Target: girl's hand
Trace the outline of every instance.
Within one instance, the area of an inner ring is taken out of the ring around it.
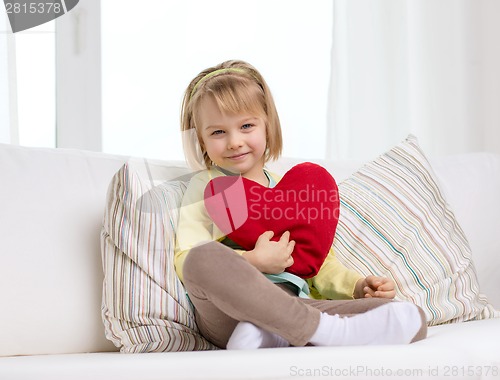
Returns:
[[[295,241],[289,240],[290,234],[287,230],[278,241],[273,241],[269,240],[274,236],[274,231],[267,231],[260,235],[253,250],[245,252],[243,256],[262,273],[273,274],[281,273],[287,268],[291,266],[294,262],[292,255],[293,250],[295,245]]]
[[[393,299],[396,293],[395,290],[395,285],[394,281],[388,278],[369,275],[364,279],[360,279],[356,284],[354,294],[354,298],[366,298],[375,297]]]

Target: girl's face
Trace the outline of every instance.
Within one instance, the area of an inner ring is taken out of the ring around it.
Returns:
[[[198,117],[198,126],[205,150],[215,165],[235,173],[239,173],[245,177],[261,183],[266,180],[263,172],[264,158],[266,147],[266,126],[263,118],[245,113],[229,114],[221,112],[216,102],[210,95],[201,101]]]

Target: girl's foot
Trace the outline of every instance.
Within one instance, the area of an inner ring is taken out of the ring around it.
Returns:
[[[329,315],[325,313],[321,314],[320,322],[316,331],[310,339],[310,343],[317,346],[373,345],[394,344],[406,344],[410,343],[419,331],[422,325],[423,321],[417,306],[409,302],[391,302],[361,314],[350,317],[341,317],[338,315]]]
[[[282,347],[286,347],[290,346],[289,342],[280,336],[262,329],[249,322],[239,322],[232,334],[227,344],[226,349],[230,350],[247,349],[267,348]]]

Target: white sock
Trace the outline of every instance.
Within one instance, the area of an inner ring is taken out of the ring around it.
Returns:
[[[414,304],[407,302],[391,302],[368,311],[351,317],[341,317],[338,315],[329,315],[325,313],[321,314],[320,322],[316,331],[310,339],[311,344],[319,346],[367,345],[398,344],[405,344],[410,343],[420,329],[422,322],[420,314],[417,308]]]
[[[230,350],[247,349],[282,347],[286,347],[290,346],[289,342],[280,336],[262,329],[249,322],[239,322],[232,334],[227,344],[226,349]]]

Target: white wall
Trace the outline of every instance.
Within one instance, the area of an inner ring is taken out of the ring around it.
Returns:
[[[500,1],[496,0],[481,0],[480,12],[479,33],[476,43],[481,47],[480,52],[481,64],[478,69],[480,76],[479,91],[482,95],[478,101],[479,105],[478,114],[479,123],[484,127],[485,133],[483,138],[485,150],[500,153],[500,21]]]

